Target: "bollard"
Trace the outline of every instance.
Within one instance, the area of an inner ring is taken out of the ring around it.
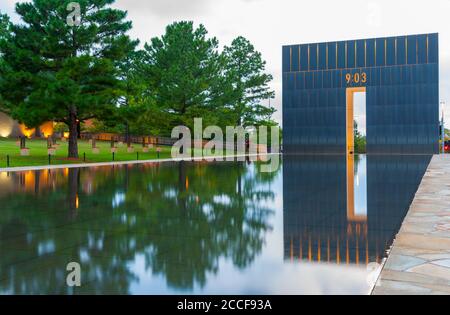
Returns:
[[[112,156],[112,161],[115,161],[115,154],[113,151]]]
[[[51,165],[51,156],[49,153],[48,158],[48,164]]]
[[[136,153],[137,160],[139,160],[139,152]]]
[[[11,156],[7,155],[7,167],[10,167],[10,157]]]
[[[86,162],[86,153],[83,153],[83,162]]]

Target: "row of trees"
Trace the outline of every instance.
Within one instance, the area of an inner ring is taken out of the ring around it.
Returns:
[[[70,132],[68,157],[78,158],[77,140],[79,124],[94,118],[105,128],[120,129],[128,135],[132,132],[140,134],[169,135],[172,128],[180,124],[192,127],[194,117],[203,117],[205,124],[250,126],[274,125],[272,118],[274,109],[264,105],[264,101],[275,96],[269,86],[272,76],[265,71],[265,62],[249,41],[240,36],[229,45],[219,51],[219,41],[214,37],[209,37],[206,28],[202,25],[195,27],[193,22],[176,22],[168,26],[163,36],[153,38],[140,49],[139,41],[131,39],[126,33],[132,28],[132,23],[126,20],[127,12],[111,8],[114,0],[78,0],[81,8],[80,26],[70,26],[67,22],[67,6],[70,0],[34,0],[29,3],[16,3],[16,11],[22,20],[21,24],[12,24],[4,14],[0,19],[0,108],[28,126],[35,127],[46,121],[53,121],[65,124]]]

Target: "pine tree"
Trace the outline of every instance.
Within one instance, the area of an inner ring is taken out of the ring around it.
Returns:
[[[265,68],[266,62],[263,60],[261,55],[248,40],[243,37],[236,37],[230,46],[225,47],[223,53],[226,59],[226,71],[225,75],[232,86],[231,106],[234,118],[234,123],[240,126],[244,126],[275,125],[271,118],[275,110],[262,104],[263,101],[268,100],[274,97],[274,92],[270,89],[269,84],[273,79],[271,75],[265,72]]]
[[[0,90],[13,117],[30,127],[34,127],[46,121],[61,122],[67,124],[70,133],[68,158],[78,158],[78,125],[83,121],[94,118],[100,119],[110,117],[115,112],[118,98],[120,93],[118,64],[136,48],[137,42],[130,40],[126,33],[133,25],[125,20],[128,13],[109,7],[115,0],[78,0],[81,9],[80,24],[71,26],[68,22],[68,5],[72,0],[34,0],[29,3],[16,3],[16,11],[23,23],[11,26],[12,38],[3,46],[4,60],[10,69],[0,86]]]
[[[6,74],[6,69],[7,71],[6,65],[3,59],[3,55],[1,47],[5,45],[6,43],[10,38],[10,23],[9,18],[8,16],[1,13],[1,10],[0,13],[0,85]],[[1,92],[0,95],[0,110],[5,111],[7,110],[1,105],[5,102],[3,102]]]
[[[181,124],[191,127],[194,117],[202,117],[208,124],[208,119],[215,114],[215,101],[211,99],[212,89],[220,75],[220,68],[218,48],[218,42],[216,38],[207,38],[207,31],[203,25],[194,28],[193,22],[182,21],[167,26],[165,35],[159,38],[153,38],[150,43],[146,45],[145,71],[150,93],[154,95],[155,101],[165,120],[169,117],[170,125],[175,126]]]

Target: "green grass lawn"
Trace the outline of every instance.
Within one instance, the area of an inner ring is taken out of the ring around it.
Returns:
[[[30,149],[30,156],[21,156],[19,147],[16,143],[16,139],[10,139],[0,138],[0,168],[7,167],[7,154],[10,158],[10,167],[37,166],[48,165],[47,141],[35,139],[26,141],[26,147]],[[110,142],[105,142],[97,141],[97,147],[101,149],[99,154],[94,154],[88,141],[84,141],[80,140],[78,144],[79,148],[79,160],[67,159],[68,146],[67,142],[58,141],[59,146],[55,155],[51,157],[51,164],[54,165],[83,163],[83,154],[86,153],[86,163],[112,162],[112,154],[110,150]],[[134,153],[128,153],[125,145],[118,148],[118,152],[115,155],[115,161],[133,161],[137,160],[137,152],[139,152],[139,160],[148,160],[157,159],[157,155],[156,148],[151,148],[148,153],[142,153],[142,145],[134,144]],[[160,158],[171,158],[171,148],[167,147],[161,146]]]

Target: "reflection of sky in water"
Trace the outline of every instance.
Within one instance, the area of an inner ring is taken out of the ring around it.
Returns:
[[[355,159],[355,215],[367,218],[362,222],[349,220],[346,201],[347,173],[345,156],[314,156],[284,157],[282,167],[276,174],[259,173],[255,164],[239,163],[185,163],[127,167],[116,167],[113,174],[110,168],[79,169],[0,174],[0,240],[0,271],[0,293],[59,294],[72,293],[64,286],[67,262],[81,262],[84,278],[80,293],[199,294],[367,294],[369,289],[367,264],[380,261],[395,235],[429,161],[429,157],[390,157],[361,155]]]
[[[356,92],[358,93],[354,93],[354,118],[358,125],[358,130],[361,134],[362,136],[366,136],[366,129],[367,131],[366,124],[366,93],[364,92]]]
[[[358,216],[367,216],[367,160],[366,155],[359,155],[355,157],[355,180],[354,178],[355,184],[355,214]]]
[[[146,269],[145,258],[141,255],[137,255],[135,261],[128,266],[137,274],[140,281],[132,284],[131,292],[137,294],[169,294],[173,293],[192,294],[334,294],[367,294],[372,286],[366,282],[370,273],[365,266],[328,264],[324,263],[315,263],[285,260],[282,253],[284,239],[283,228],[283,199],[282,184],[283,178],[282,171],[270,186],[276,197],[266,205],[270,208],[277,209],[271,220],[272,231],[266,233],[266,241],[263,251],[251,265],[241,270],[235,266],[227,259],[221,258],[219,262],[218,274],[209,274],[205,287],[194,286],[194,290],[175,290],[167,286],[167,282],[163,275],[154,275],[151,270]],[[230,201],[226,198],[215,196],[218,202]]]

